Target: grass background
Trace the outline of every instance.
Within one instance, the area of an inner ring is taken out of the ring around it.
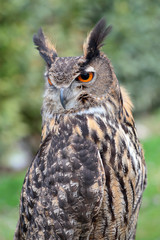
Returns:
[[[145,116],[142,120],[145,125],[149,126],[152,132],[148,138],[142,141],[145,153],[146,162],[148,171],[148,184],[146,189],[144,193],[142,206],[140,212],[138,223],[136,240],[160,240],[160,133],[158,130],[160,126],[160,111],[152,116]],[[1,174],[0,179],[0,236],[0,240],[8,240],[13,239],[15,229],[18,218],[18,211],[20,194],[26,170],[22,172],[3,174]]]

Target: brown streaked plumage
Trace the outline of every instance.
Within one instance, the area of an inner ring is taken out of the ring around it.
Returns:
[[[37,154],[27,172],[22,189],[20,204],[20,215],[14,239],[34,239],[95,240],[130,240],[135,239],[137,221],[143,193],[146,185],[146,169],[143,151],[138,139],[132,113],[132,104],[125,89],[120,87],[114,71],[108,58],[100,50],[103,40],[110,31],[111,27],[106,28],[104,19],[101,19],[91,32],[84,45],[84,56],[78,57],[58,57],[55,48],[49,45],[41,30],[34,37],[34,42],[47,64],[47,69],[45,74],[46,84],[42,109],[42,134],[41,143]]]

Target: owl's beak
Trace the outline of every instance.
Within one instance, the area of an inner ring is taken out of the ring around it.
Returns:
[[[65,109],[66,99],[65,101],[64,94],[64,88],[61,88],[60,91],[60,101],[64,109]]]

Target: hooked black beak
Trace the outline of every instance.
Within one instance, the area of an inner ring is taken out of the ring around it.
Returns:
[[[64,88],[61,88],[60,91],[60,101],[64,109],[65,109],[65,105],[66,101],[64,97]]]

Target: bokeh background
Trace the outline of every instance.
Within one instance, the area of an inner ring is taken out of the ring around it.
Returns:
[[[12,240],[18,217],[18,210],[20,194],[26,170],[37,150],[40,141],[41,125],[41,117],[40,113],[44,84],[43,76],[44,68],[44,64],[33,44],[32,39],[33,34],[37,32],[38,28],[41,26],[46,34],[56,45],[59,56],[73,56],[82,54],[82,44],[87,34],[94,25],[101,17],[105,17],[109,23],[113,26],[112,32],[108,38],[103,49],[110,59],[114,67],[117,76],[119,80],[129,91],[135,107],[134,113],[140,138],[145,151],[145,155],[148,169],[148,186],[144,194],[142,207],[140,213],[137,232],[137,239],[142,240],[156,240],[160,239],[160,63],[160,4],[159,0],[83,0],[50,0],[46,1],[42,0],[0,0],[0,240]]]

